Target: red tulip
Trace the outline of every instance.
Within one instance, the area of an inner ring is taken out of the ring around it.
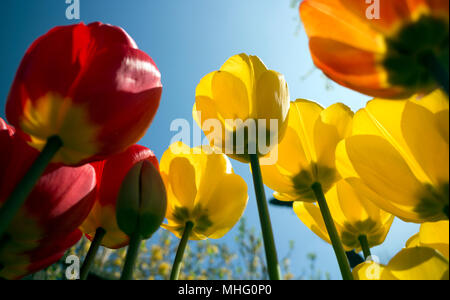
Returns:
[[[50,165],[46,170],[7,229],[0,242],[0,277],[8,279],[16,279],[46,267],[61,258],[65,251],[80,239],[81,234],[78,228],[87,216],[94,202],[95,174],[93,167],[89,165],[78,167],[60,167],[56,165]],[[20,138],[14,134],[14,129],[0,119],[0,182],[0,207],[2,206],[17,183],[22,177],[39,152],[30,147]]]
[[[119,229],[116,217],[116,206],[118,197],[122,182],[130,169],[139,162],[146,160],[150,162],[159,170],[159,166],[158,161],[152,151],[145,147],[138,145],[133,145],[124,152],[111,157],[104,161],[92,163],[96,171],[97,181],[97,195],[95,204],[88,217],[80,228],[84,231],[89,239],[93,238],[97,229],[102,228],[107,232],[102,240],[101,245],[113,249],[117,249],[128,245],[129,241],[129,237]]]
[[[33,148],[41,150],[49,137],[58,136],[62,142],[62,147],[54,157],[53,162],[61,162],[71,165],[77,165],[84,162],[104,159],[110,155],[119,153],[135,143],[145,134],[158,108],[162,91],[161,76],[152,58],[139,49],[131,37],[121,28],[99,23],[93,23],[88,25],[80,24],[76,25],[56,27],[35,41],[27,51],[18,70],[7,101],[6,114],[9,121]]]

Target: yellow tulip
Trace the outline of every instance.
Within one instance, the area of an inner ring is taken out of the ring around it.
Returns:
[[[356,113],[353,123],[353,131],[352,136],[339,143],[336,152],[336,164],[341,176],[353,185],[371,189],[377,196],[372,198],[376,205],[406,221],[420,223],[448,220],[449,190],[449,110],[447,98],[441,91],[437,91],[419,100],[415,98],[399,101],[376,99],[369,102],[365,108]]]
[[[429,247],[434,249],[440,252],[444,256],[448,259],[449,257],[449,221],[441,221],[439,222],[434,222],[424,223],[421,225],[419,233],[411,237],[405,246],[409,248],[414,247]]]
[[[353,271],[354,278],[360,280],[449,280],[449,261],[438,252],[431,248],[425,247],[415,247],[413,248],[406,248],[400,251],[386,266],[370,261],[365,262],[357,266]]]
[[[201,148],[192,149],[180,142],[171,145],[169,149],[164,153],[160,163],[160,170],[167,190],[168,204],[166,216],[168,223],[161,225],[181,239],[188,222],[192,223],[193,227],[189,236],[189,240],[203,240],[209,238],[217,239],[223,237],[240,219],[244,211],[248,200],[247,185],[241,177],[233,172],[231,164],[227,157],[222,154],[208,153]]]
[[[311,188],[312,183],[319,182],[322,186],[324,193],[328,191],[339,178],[335,166],[335,150],[338,142],[351,134],[353,112],[346,105],[339,103],[335,104],[325,109],[313,102],[306,100],[299,99],[291,103],[288,127],[284,138],[278,146],[278,161],[272,165],[262,165],[263,180],[266,185],[275,191],[274,197],[282,201],[298,201],[315,202],[316,199]]]
[[[203,130],[211,145],[233,158],[243,162],[249,162],[248,154],[256,154],[262,156],[268,153],[283,137],[286,127],[289,109],[289,91],[283,75],[277,72],[268,69],[257,56],[249,56],[245,54],[240,54],[229,58],[220,69],[205,76],[198,85],[196,91],[196,102],[193,109],[193,116],[197,123]],[[271,119],[277,121],[271,123]]]
[[[369,200],[371,196],[366,193],[366,191],[360,190],[354,188],[344,180],[341,180],[325,195],[338,232],[345,250],[350,251],[354,249],[358,251],[362,249],[360,238],[365,236],[369,248],[382,244],[386,237],[394,218],[395,217],[383,211],[376,206]],[[303,223],[322,239],[331,244],[324,221],[319,208],[316,204],[298,201],[294,203],[294,210]]]

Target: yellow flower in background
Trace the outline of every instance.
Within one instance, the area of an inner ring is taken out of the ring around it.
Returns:
[[[326,195],[327,202],[335,224],[345,250],[350,251],[354,249],[361,250],[360,236],[366,236],[369,248],[382,244],[386,237],[394,218],[395,217],[385,212],[373,204],[369,199],[373,195],[368,195],[366,191],[355,189],[344,180],[340,180]],[[303,223],[322,239],[331,244],[329,236],[318,205],[305,202],[298,201],[294,203],[294,211]]]
[[[353,122],[353,135],[340,143],[336,151],[336,164],[341,176],[351,184],[363,188],[369,188],[379,196],[371,198],[375,204],[384,210],[408,222],[424,223],[448,219],[449,191],[449,108],[446,96],[438,90],[421,99],[413,98],[407,100],[397,101],[377,99],[370,101],[365,108],[356,113]]]
[[[318,104],[307,100],[299,99],[291,103],[288,127],[284,138],[278,146],[278,161],[272,165],[265,165],[261,166],[264,183],[275,191],[274,197],[282,201],[298,201],[315,202],[316,200],[310,186],[317,181],[321,184],[324,192],[328,191],[339,178],[335,166],[335,153],[336,145],[343,139],[351,134],[353,112],[345,105],[341,103],[334,104],[325,109]]]
[[[438,252],[431,248],[425,247],[415,247],[411,248],[405,248],[398,253],[395,257],[391,259],[387,265],[383,265],[372,261],[365,262],[357,266],[353,271],[354,278],[358,280],[449,280],[449,261]]]
[[[268,69],[257,56],[249,56],[245,54],[238,54],[227,60],[220,70],[211,73],[202,78],[196,89],[196,102],[193,109],[193,116],[197,123],[201,127],[211,144],[233,158],[243,162],[249,162],[248,154],[256,154],[263,156],[282,139],[286,128],[289,109],[289,91],[283,75],[277,72]]]
[[[434,222],[424,223],[421,225],[419,233],[411,237],[408,241],[406,245],[407,248],[416,247],[429,247],[434,249],[438,251],[448,259],[449,257],[449,221],[442,221],[438,222]]]
[[[166,217],[169,223],[162,225],[181,239],[187,223],[192,221],[193,227],[188,239],[195,240],[201,240],[209,238],[217,239],[223,237],[240,219],[245,209],[248,198],[246,183],[240,176],[234,173],[230,162],[224,154],[208,154],[201,147],[192,149],[180,142],[171,145],[169,149],[164,153],[160,163],[160,170],[167,190],[168,204]]]

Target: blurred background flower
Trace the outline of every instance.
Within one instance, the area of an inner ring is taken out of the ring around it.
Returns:
[[[300,6],[300,15],[309,39],[309,45],[312,57],[316,66],[337,83],[365,94],[376,97],[393,98],[405,98],[417,93],[426,94],[441,86],[448,92],[449,70],[449,1],[417,0],[419,1],[400,0],[369,3],[358,0],[304,0]]]

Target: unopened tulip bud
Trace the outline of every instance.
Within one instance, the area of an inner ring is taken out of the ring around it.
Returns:
[[[143,161],[133,166],[126,176],[122,184],[117,203],[117,219],[119,228],[129,236],[138,233],[144,239],[148,239],[161,225],[165,217],[167,205],[166,192],[161,176],[153,164],[147,161]]]

